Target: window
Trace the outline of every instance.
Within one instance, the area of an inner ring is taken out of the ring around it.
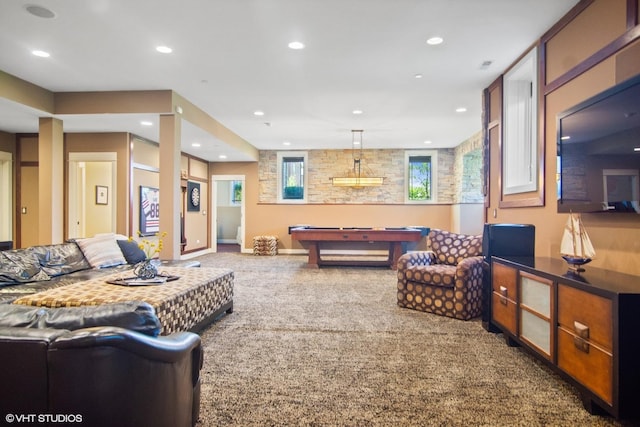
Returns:
[[[278,201],[281,202],[305,203],[307,199],[306,190],[306,176],[307,152],[279,152],[277,156],[278,164]]]
[[[242,199],[242,181],[236,180],[232,180],[229,184],[231,205],[241,205]]]
[[[504,132],[502,170],[503,186],[503,194],[513,194],[536,191],[537,187],[537,104],[537,53],[535,47],[518,63],[504,75],[504,95],[503,99],[504,111],[503,131]]]
[[[431,203],[436,201],[437,197],[437,188],[436,184],[437,170],[437,151],[408,151],[405,155],[405,174],[406,178],[405,193],[405,199],[407,203]]]

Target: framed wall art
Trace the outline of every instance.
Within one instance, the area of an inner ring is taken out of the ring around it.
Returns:
[[[142,236],[148,236],[153,235],[159,232],[159,189],[145,186],[140,186],[140,225],[139,229]]]
[[[98,205],[107,205],[108,203],[108,186],[96,185],[95,188],[95,203]]]

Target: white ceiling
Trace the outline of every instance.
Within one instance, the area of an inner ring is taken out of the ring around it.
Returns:
[[[350,129],[364,129],[364,148],[403,148],[408,149],[454,147],[481,129],[481,92],[579,0],[133,0],[3,0],[0,4],[0,69],[51,91],[174,90],[258,149],[302,149],[351,148]],[[126,131],[158,141],[157,117],[129,115],[79,116],[62,116],[65,132],[94,131]],[[183,129],[183,150],[206,160],[219,161],[218,155],[226,153],[228,162],[247,159],[192,125]],[[0,130],[11,132],[37,132],[40,113],[0,98]],[[27,12],[26,5],[42,5],[56,14],[52,19],[38,17]],[[435,35],[445,38],[443,44],[431,47],[425,41]],[[301,41],[307,46],[302,51],[287,48],[290,41]],[[155,51],[157,45],[171,46],[173,54],[162,54]],[[34,48],[51,53],[49,59],[31,55]],[[139,124],[142,118],[155,122],[146,128]],[[202,143],[198,150],[190,146],[193,141]],[[461,106],[468,109],[463,114],[454,111]],[[265,111],[261,118],[252,113],[257,110]],[[360,116],[352,113],[355,108],[364,111]]]

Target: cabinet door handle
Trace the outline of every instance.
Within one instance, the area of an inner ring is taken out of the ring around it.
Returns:
[[[500,299],[500,303],[504,305],[507,305],[507,301],[508,289],[505,287],[500,285],[499,290],[501,296]]]
[[[576,349],[580,351],[588,354],[589,353],[590,345],[587,341],[577,336],[574,336],[574,345]]]
[[[581,323],[577,321],[574,321],[574,330],[577,335],[581,338],[584,339],[589,339],[590,332],[588,326]]]

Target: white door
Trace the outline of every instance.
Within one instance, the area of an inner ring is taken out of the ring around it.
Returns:
[[[98,153],[84,152],[69,153],[68,192],[68,238],[89,237],[99,233],[116,231],[117,218],[116,193],[116,169],[117,153],[113,152]],[[97,192],[98,187],[103,191],[106,187],[106,194],[101,192],[99,198]]]
[[[245,175],[212,175],[211,196],[213,212],[211,216],[212,220],[211,228],[212,232],[212,247],[213,251],[217,251],[217,244],[219,240],[224,242],[231,241],[239,243],[241,250],[244,246],[245,212]],[[234,184],[239,184],[239,188],[234,188]]]

